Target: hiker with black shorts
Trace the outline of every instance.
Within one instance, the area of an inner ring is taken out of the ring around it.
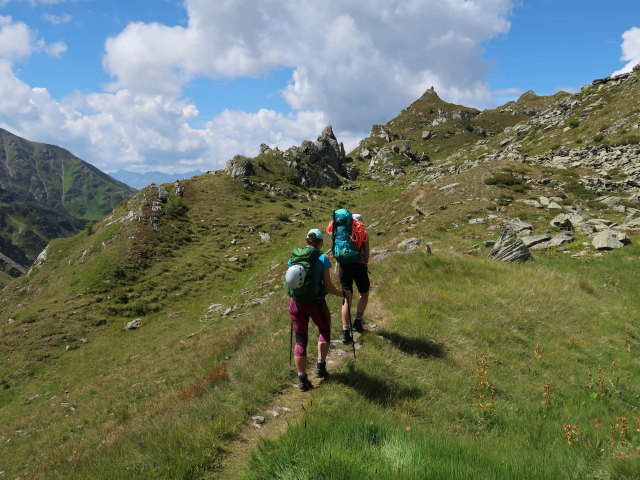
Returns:
[[[342,298],[343,293],[333,285],[330,275],[331,263],[328,257],[320,252],[323,242],[323,235],[319,229],[311,229],[308,233],[306,238],[307,248],[294,249],[288,263],[291,267],[287,271],[285,281],[288,293],[292,297],[289,304],[289,314],[295,334],[294,362],[297,370],[300,390],[307,391],[313,387],[306,373],[307,363],[308,324],[310,317],[317,327],[319,332],[318,343],[318,358],[315,373],[316,377],[323,378],[329,375],[326,366],[326,359],[330,344],[330,313],[324,298],[328,292]],[[307,277],[307,286],[303,281]]]
[[[345,208],[334,211],[334,218],[327,228],[327,233],[331,233],[334,241],[333,254],[339,265],[339,277],[344,296],[346,300],[343,304],[341,313],[342,323],[342,344],[349,345],[353,340],[349,319],[350,315],[350,309],[353,296],[353,283],[355,282],[359,295],[355,318],[353,324],[353,330],[359,333],[363,333],[363,315],[366,309],[368,302],[370,283],[368,272],[368,263],[370,252],[368,235],[362,222],[362,216],[358,214],[351,214]]]

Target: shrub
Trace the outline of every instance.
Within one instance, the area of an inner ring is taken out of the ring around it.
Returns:
[[[181,197],[171,197],[168,201],[165,208],[165,214],[169,217],[175,219],[181,218],[185,215],[188,210],[187,206],[183,204]]]
[[[295,207],[289,202],[284,202],[283,205],[286,208],[292,209]]]
[[[604,136],[604,135],[599,134],[594,137],[593,140],[595,143],[599,143],[603,141],[605,137]]]
[[[286,180],[291,184],[295,186],[300,186],[301,182],[297,172],[296,171],[293,167],[290,167],[287,172],[286,176]]]
[[[577,128],[580,124],[579,120],[575,118],[569,118],[567,122],[567,126],[572,129],[573,129]]]
[[[290,221],[288,215],[284,214],[278,214],[276,217],[277,220],[284,222],[288,222]]]
[[[593,191],[587,189],[583,184],[576,182],[570,182],[565,185],[565,191],[570,193],[584,200],[597,198],[595,197],[599,196]]]
[[[510,172],[501,172],[495,174],[491,177],[484,180],[484,183],[488,185],[496,185],[509,186],[518,184],[522,184],[522,180],[516,177]]]

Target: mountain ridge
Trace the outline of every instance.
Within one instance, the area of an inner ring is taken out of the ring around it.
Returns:
[[[89,221],[99,220],[123,199],[135,190],[113,179],[100,170],[76,157],[66,149],[48,144],[31,142],[0,128],[0,238],[3,254],[24,268],[30,265],[51,239],[75,234]],[[2,275],[16,276],[15,266],[0,260]]]

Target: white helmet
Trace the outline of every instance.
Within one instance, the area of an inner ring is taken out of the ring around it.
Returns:
[[[285,275],[285,282],[288,287],[292,289],[300,288],[303,284],[305,279],[306,273],[305,269],[300,265],[293,265],[288,268]]]

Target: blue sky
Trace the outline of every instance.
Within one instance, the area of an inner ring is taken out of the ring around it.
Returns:
[[[261,142],[285,148],[316,136],[329,123],[349,151],[368,132],[371,124],[386,122],[433,84],[444,100],[481,108],[498,106],[530,89],[539,94],[551,94],[562,88],[574,92],[594,79],[629,69],[640,60],[640,2],[634,0],[328,0],[308,3],[297,0],[225,1],[177,0],[0,0],[0,126],[28,139],[61,145],[107,172],[118,170],[178,172],[219,168],[235,154],[255,155]]]

